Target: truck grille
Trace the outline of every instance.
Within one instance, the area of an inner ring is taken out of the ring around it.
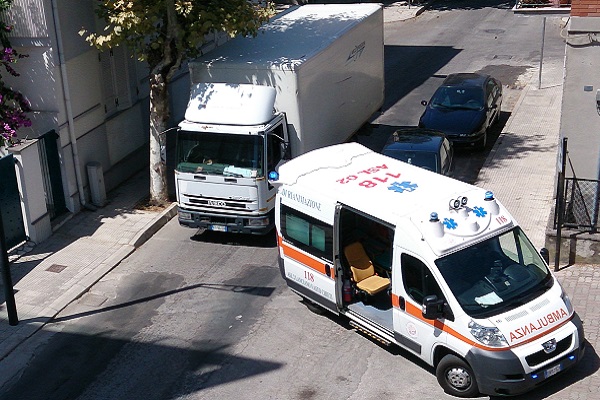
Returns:
[[[246,203],[241,203],[237,201],[234,202],[232,201],[216,200],[206,199],[189,199],[188,204],[195,206],[203,206],[221,208],[247,209],[246,208]]]
[[[215,197],[207,197],[190,195],[184,194],[187,199],[184,206],[197,207],[208,208],[222,210],[247,210],[247,206],[255,202],[251,200],[247,200],[227,199]]]
[[[566,351],[570,346],[572,342],[572,335],[570,335],[565,338],[557,342],[555,350],[550,353],[546,353],[543,349],[530,355],[525,358],[529,366],[534,366],[555,357],[560,354]]]

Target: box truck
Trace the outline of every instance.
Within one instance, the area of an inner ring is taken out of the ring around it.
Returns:
[[[227,232],[265,234],[274,228],[273,214],[276,190],[266,177],[288,159],[317,148],[346,141],[381,108],[384,98],[383,10],[380,4],[316,4],[292,7],[265,24],[254,38],[235,38],[190,63],[191,91],[189,103],[177,134],[177,159],[175,178],[180,224],[193,228]]]
[[[348,318],[351,326],[384,343],[402,347],[435,368],[438,382],[447,393],[460,397],[470,397],[482,393],[493,396],[514,395],[528,391],[571,368],[583,357],[585,345],[583,326],[563,288],[548,268],[547,261],[534,247],[507,209],[488,191],[376,153],[357,143],[347,143],[312,151],[288,162],[280,168],[280,186],[276,201],[276,225],[281,273],[288,286],[311,305]]]

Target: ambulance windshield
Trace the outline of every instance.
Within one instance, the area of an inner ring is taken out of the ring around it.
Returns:
[[[548,290],[553,284],[553,279],[547,267],[539,254],[520,228],[517,228],[439,259],[435,262],[451,290],[465,312],[473,318],[484,318],[513,309],[539,296]]]
[[[179,131],[177,141],[177,171],[211,175],[217,175],[252,178],[263,176],[263,137],[256,135],[240,135]]]

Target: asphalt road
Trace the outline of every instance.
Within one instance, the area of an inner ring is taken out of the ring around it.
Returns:
[[[384,347],[351,329],[343,319],[311,313],[294,293],[286,287],[278,272],[274,235],[259,237],[208,233],[198,236],[172,221],[48,325],[21,351],[27,367],[19,371],[19,379],[0,394],[0,399],[303,399],[438,399],[451,398],[442,392],[431,369],[402,350]],[[446,73],[462,71],[489,71],[506,84],[502,118],[495,134],[501,131],[519,94],[520,87],[535,73],[540,54],[541,22],[512,15],[508,2],[444,2],[413,20],[386,25],[386,100],[383,112],[373,122],[377,127],[356,137],[371,148],[381,147],[391,126],[415,125],[422,110],[420,100],[429,98]],[[487,153],[458,152],[456,173],[469,182],[476,176]],[[564,55],[558,19],[548,22],[545,57],[556,60]],[[563,398],[568,380],[559,380],[523,398]]]

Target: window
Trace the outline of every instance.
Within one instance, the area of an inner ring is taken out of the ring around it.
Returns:
[[[267,173],[274,170],[277,165],[282,159],[282,145],[283,147],[282,138],[284,137],[283,130],[283,124],[279,124],[268,136],[267,145]]]
[[[261,136],[255,135],[238,135],[201,132],[194,132],[182,130],[177,133],[177,171],[186,172],[249,178],[263,177],[263,140]]]
[[[448,169],[448,164],[449,160],[448,155],[445,139],[444,139],[441,146],[440,153],[440,165],[441,163],[440,172],[442,173],[446,173]]]
[[[542,259],[519,227],[443,257],[435,261],[448,286],[465,312],[472,317],[484,318],[511,310],[541,295],[553,285],[553,279]]]
[[[431,295],[435,295],[440,299],[444,298],[443,294],[440,288],[432,274],[425,264],[416,258],[404,253],[401,256],[401,261],[402,277],[406,293],[415,301],[421,305],[424,297]]]
[[[309,253],[330,261],[334,258],[332,256],[333,250],[333,230],[332,226],[282,204],[281,209],[281,228],[283,237],[297,247]]]
[[[138,82],[138,75],[141,70],[138,66],[139,62],[132,56],[132,52],[124,46],[118,46],[112,49],[99,53],[99,60],[101,65],[103,80],[102,78],[103,101],[105,108],[105,112],[109,115],[128,108],[132,106],[138,98],[139,89]],[[149,88],[147,78],[143,82],[146,88]]]
[[[487,83],[486,87],[486,91],[488,98],[488,107],[489,107],[493,106],[495,97],[496,97],[497,89],[494,81],[490,79]]]

